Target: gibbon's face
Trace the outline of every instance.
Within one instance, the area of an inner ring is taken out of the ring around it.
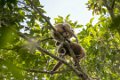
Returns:
[[[69,24],[65,23],[61,24],[58,25],[60,26],[56,26],[60,28],[58,28],[59,30],[59,31],[63,36],[64,37],[68,39],[72,37],[74,33],[73,30]]]

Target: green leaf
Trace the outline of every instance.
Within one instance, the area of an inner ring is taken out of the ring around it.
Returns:
[[[23,74],[22,73],[23,71],[17,67],[15,66],[17,65],[15,65],[11,62],[8,60],[3,60],[2,62],[2,66],[5,66],[3,67],[2,67],[3,71],[5,69],[7,69],[7,71],[12,73],[13,77],[14,77],[19,80],[23,79]],[[6,65],[6,68],[4,68],[5,67]]]

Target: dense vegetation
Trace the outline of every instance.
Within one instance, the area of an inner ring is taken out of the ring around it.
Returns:
[[[56,74],[52,76],[46,71],[50,71],[56,62],[55,58],[50,56],[51,55],[46,55],[45,51],[46,51],[50,52],[52,54],[57,56],[55,47],[54,42],[52,39],[47,40],[43,40],[49,37],[51,37],[51,30],[52,30],[50,26],[49,17],[42,15],[44,14],[48,15],[47,14],[43,8],[42,4],[40,4],[39,0],[33,0],[31,4],[31,0],[0,0],[0,80],[78,80],[79,78],[67,65],[63,65],[61,69],[60,68],[61,73],[56,73]],[[90,19],[90,21],[85,25],[79,24],[79,22],[74,22],[68,17],[71,15],[66,15],[65,19],[61,16],[59,16],[53,20],[56,22],[54,24],[66,21],[71,24],[73,28],[80,29],[82,30],[77,34],[77,36],[80,44],[84,47],[86,51],[86,55],[84,59],[80,62],[80,65],[82,69],[91,79],[100,80],[120,80],[120,0],[88,0],[88,4],[87,2],[86,5],[88,9],[93,11],[93,15],[96,14],[100,16],[97,23],[93,24],[94,18]],[[36,47],[36,45],[43,49],[46,50],[44,51],[40,50]],[[69,64],[71,64],[72,63],[70,59]]]

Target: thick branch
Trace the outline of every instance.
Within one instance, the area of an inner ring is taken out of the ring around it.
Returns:
[[[35,44],[35,46],[39,51],[44,53],[50,56],[58,61],[59,61],[66,65],[71,69],[77,74],[77,76],[81,78],[81,74],[71,65],[62,59],[54,55],[40,47],[39,46],[38,44]],[[32,43],[32,40],[30,39],[26,36],[21,33],[19,33],[20,36],[29,42]],[[86,79],[85,78],[85,80],[86,80]]]
[[[46,16],[44,16],[40,11],[34,4],[31,0],[28,0],[30,3],[35,8],[35,10],[37,10],[37,11],[46,21],[54,31],[56,31]],[[72,53],[71,53],[73,57],[77,62],[75,55],[73,54],[73,51],[71,51]],[[69,47],[70,50],[72,49]],[[68,44],[69,45],[69,44]],[[78,63],[79,64],[79,63]],[[79,66],[79,65],[78,66]]]

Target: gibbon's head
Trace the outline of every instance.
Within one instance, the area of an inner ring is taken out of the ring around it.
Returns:
[[[59,23],[55,25],[55,27],[56,31],[60,33],[64,38],[70,39],[73,35],[74,33],[72,28],[71,27],[68,23]]]

